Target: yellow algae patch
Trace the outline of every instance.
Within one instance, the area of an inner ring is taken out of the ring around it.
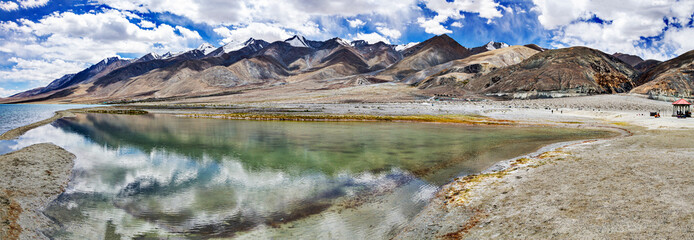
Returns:
[[[400,116],[378,115],[367,115],[363,114],[349,115],[313,114],[308,115],[296,114],[285,114],[241,113],[230,113],[228,114],[183,114],[178,116],[197,118],[216,118],[242,120],[268,120],[291,121],[396,121],[419,122],[454,123],[470,124],[493,125],[509,125],[515,122],[508,120],[499,120],[481,116],[471,115],[416,115]]]
[[[629,126],[630,124],[626,122],[611,122],[611,124],[619,126]]]
[[[442,191],[446,204],[453,204],[461,206],[467,205],[470,200],[471,192],[476,186],[485,181],[502,178],[507,175],[524,167],[536,168],[543,165],[557,161],[563,160],[570,154],[563,151],[556,150],[543,153],[533,158],[521,158],[517,159],[511,163],[509,168],[496,172],[471,175],[455,179],[452,183],[446,186]]]
[[[585,122],[573,121],[561,121],[556,123],[572,124],[582,124]]]

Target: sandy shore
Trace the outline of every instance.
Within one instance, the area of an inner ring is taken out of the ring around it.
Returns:
[[[218,104],[214,105],[194,104],[174,105],[162,103],[125,107],[143,109],[152,113],[181,114],[211,114],[256,113],[299,115],[353,115],[398,116],[422,115],[445,116],[473,115],[511,121],[515,124],[621,128],[630,133],[614,139],[575,143],[552,151],[514,160],[505,168],[493,168],[480,175],[461,178],[443,187],[425,210],[397,237],[403,239],[456,238],[651,238],[655,237],[690,238],[694,215],[693,181],[694,177],[694,148],[687,143],[694,132],[694,119],[670,118],[670,103],[650,100],[641,97],[624,95],[604,95],[599,96],[495,102],[443,102],[323,104]],[[0,210],[0,216],[16,214],[17,204],[26,209],[20,200],[4,201],[0,192],[0,205],[9,210]],[[35,153],[35,158],[61,156],[59,149],[49,149],[41,153]],[[651,111],[660,111],[664,117],[656,119],[648,116]],[[13,139],[29,129],[2,136]]]

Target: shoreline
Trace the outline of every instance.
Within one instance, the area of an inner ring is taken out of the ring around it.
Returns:
[[[68,110],[63,110],[55,112],[52,117],[36,122],[15,128],[8,131],[0,135],[0,140],[10,140],[15,139],[19,137],[28,131],[33,129],[44,125],[49,124],[59,119],[64,117],[68,117],[72,116],[72,112]]]
[[[485,121],[489,119],[499,120],[507,123],[512,122],[511,126],[545,126],[579,128],[597,128],[605,130],[616,131],[620,132],[619,136],[606,139],[602,139],[597,141],[611,141],[617,138],[623,138],[632,136],[633,122],[626,124],[622,123],[618,124],[614,120],[603,117],[604,114],[599,114],[587,117],[585,111],[581,110],[571,110],[567,111],[567,117],[561,117],[557,119],[548,119],[544,117],[553,116],[546,113],[538,114],[536,109],[530,109],[519,107],[507,108],[498,106],[507,104],[510,102],[492,102],[485,104],[450,104],[444,103],[434,108],[443,106],[447,113],[454,110],[461,110],[455,108],[461,105],[467,106],[462,113],[481,116]],[[594,144],[595,141],[589,142],[583,140],[578,141],[574,141],[555,143],[542,147],[533,153],[511,159],[500,161],[478,175],[484,175],[484,179],[476,176],[460,178],[441,187],[436,196],[425,209],[435,208],[433,207],[441,208],[441,203],[440,198],[448,196],[446,191],[450,192],[452,189],[459,192],[463,189],[467,193],[473,194],[481,188],[485,187],[490,188],[484,184],[506,178],[514,173],[506,173],[507,170],[512,169],[515,171],[519,169],[523,170],[529,166],[537,165],[546,158],[557,157],[555,156],[542,156],[545,155],[552,155],[556,152],[561,152],[565,148],[570,148],[570,145],[587,145]],[[1,136],[4,139],[13,139],[32,129],[52,122],[59,118],[71,116],[72,112],[81,112],[72,110],[66,110],[58,112],[51,118],[34,123],[11,130]],[[463,237],[469,230],[477,226],[480,222],[474,219],[483,218],[477,213],[471,214],[460,214],[460,217],[467,216],[466,221],[461,221],[468,223],[473,220],[479,223],[468,226],[462,226],[464,231],[453,230],[460,224],[449,223],[450,232],[458,234],[454,236]],[[346,109],[355,109],[354,105],[362,106],[365,105],[369,106],[368,110],[373,110],[375,106],[387,108],[384,104],[331,104],[330,106],[323,104],[317,104],[319,106],[326,107],[333,107],[337,109],[329,109],[328,114],[337,114],[344,113]],[[200,111],[195,109],[175,110],[163,108],[149,109],[145,107],[138,106],[133,109],[144,109],[154,113],[166,113],[175,115],[176,112],[185,111],[189,114],[193,115]],[[392,109],[387,109],[378,113],[396,113],[390,116],[408,116],[406,115],[394,115],[403,113],[399,111],[392,111]],[[465,187],[465,182],[476,181],[477,186],[482,186],[469,189]],[[407,230],[411,227],[407,227],[397,238],[408,239]],[[211,116],[218,114],[219,109],[204,109],[201,111],[212,111]],[[415,225],[421,214],[428,214],[423,210],[411,223]],[[277,104],[273,106],[278,106],[286,108],[297,107],[293,105],[288,105]],[[134,107],[113,106],[106,109],[123,108],[127,108],[132,109]],[[416,106],[421,104],[404,104],[404,107]],[[428,231],[419,229],[413,232],[424,233]],[[297,105],[305,105],[315,107],[316,104],[296,104]],[[437,215],[442,213],[429,212],[430,215]],[[400,105],[396,104],[385,104],[390,107]],[[288,114],[299,114],[303,112],[290,112]],[[283,120],[281,119],[259,119],[262,120]],[[528,102],[518,101],[522,104],[528,104]],[[505,115],[502,114],[510,112],[513,114]],[[428,224],[420,224],[421,228]],[[435,121],[419,121],[422,122],[437,122]],[[447,108],[444,106],[452,106],[452,108]],[[80,110],[85,113],[85,108]],[[502,174],[495,174],[500,172],[505,172]],[[538,121],[537,118],[544,118]],[[651,127],[645,126],[648,130]],[[90,110],[86,108],[86,113]],[[367,115],[371,111],[366,111]],[[639,126],[639,131],[643,131]],[[440,108],[437,112],[441,112]]]

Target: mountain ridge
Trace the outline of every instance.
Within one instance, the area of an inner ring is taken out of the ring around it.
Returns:
[[[559,49],[546,49],[533,44],[522,46],[510,46],[506,43],[490,41],[482,46],[466,48],[444,33],[416,44],[394,45],[381,42],[371,43],[361,40],[349,42],[340,38],[333,38],[323,41],[315,41],[296,35],[284,40],[269,43],[260,39],[250,38],[242,43],[228,43],[217,48],[205,43],[197,48],[175,54],[168,53],[161,56],[155,53],[146,54],[137,59],[125,60],[119,65],[92,74],[85,80],[77,74],[63,76],[45,87],[29,90],[1,100],[0,102],[37,101],[85,102],[135,101],[156,98],[184,98],[232,91],[249,88],[261,96],[263,91],[274,89],[292,89],[279,94],[312,94],[308,89],[325,89],[350,91],[350,87],[388,83],[414,87],[405,91],[415,95],[454,93],[483,98],[491,97],[520,98],[552,97],[626,92],[644,83],[636,80],[641,70],[635,70],[635,65],[650,70],[662,65],[654,60],[643,60],[637,56],[616,53],[611,55],[594,49],[578,47]],[[533,74],[519,74],[527,70],[527,61],[539,54],[546,57],[537,63],[543,74],[532,69]],[[552,81],[574,81],[569,78],[581,83],[571,84],[547,84]],[[642,60],[633,66],[619,57]],[[561,72],[576,75],[568,78],[559,76]],[[491,79],[515,79],[510,82]],[[104,59],[105,64],[117,59]],[[554,67],[544,69],[543,64]]]

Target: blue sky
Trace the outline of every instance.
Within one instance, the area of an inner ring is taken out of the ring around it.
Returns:
[[[622,52],[660,60],[665,60],[694,49],[694,28],[693,23],[694,1],[663,0],[659,1],[628,0],[612,1],[569,0],[563,1],[537,0],[403,0],[393,1],[371,0],[234,0],[89,0],[0,0],[0,97],[47,84],[65,74],[77,72],[107,57],[116,56],[135,58],[150,52],[177,52],[196,47],[205,42],[218,46],[228,43],[242,42],[251,37],[272,41],[281,40],[296,34],[315,40],[323,40],[335,37],[351,40],[362,39],[372,42],[382,41],[393,44],[403,44],[420,42],[438,34],[447,34],[466,47],[479,46],[491,40],[505,42],[513,45],[533,43],[550,48],[557,48],[580,45],[595,48],[609,53]]]

